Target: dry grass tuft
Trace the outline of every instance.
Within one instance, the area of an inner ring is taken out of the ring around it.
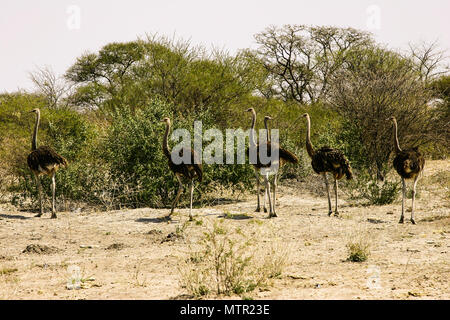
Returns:
[[[265,243],[261,245],[254,239],[263,239],[257,234],[263,232],[260,225],[256,225],[257,230],[244,234],[240,228],[231,229],[222,223],[215,222],[213,226],[206,227],[198,246],[189,252],[180,271],[181,278],[180,283],[192,296],[197,297],[220,295],[225,295],[229,296],[234,294],[244,296],[258,288],[263,289],[269,287],[272,279],[281,276],[289,255],[286,248],[276,242]]]
[[[352,236],[348,242],[347,242],[346,246],[348,250],[348,254],[347,261],[356,262],[362,262],[367,261],[369,257],[371,252],[370,250],[372,245],[372,241],[369,236],[368,232],[359,231],[359,232]]]
[[[0,275],[8,275],[16,272],[19,270],[16,268],[3,268],[1,269],[0,270]]]

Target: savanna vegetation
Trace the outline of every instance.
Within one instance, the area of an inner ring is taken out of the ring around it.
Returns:
[[[370,33],[349,28],[320,27],[287,25],[282,27],[270,27],[255,36],[257,44],[256,49],[244,49],[233,55],[223,51],[192,45],[187,41],[154,35],[124,43],[109,43],[98,51],[81,55],[62,76],[58,77],[47,67],[31,72],[31,78],[37,87],[34,92],[20,91],[0,94],[0,200],[20,205],[31,199],[36,199],[37,191],[25,159],[31,148],[31,138],[34,118],[28,111],[40,107],[42,114],[38,143],[50,145],[69,161],[69,168],[59,171],[56,177],[57,198],[66,205],[75,202],[104,207],[108,209],[126,207],[165,207],[172,200],[177,184],[168,168],[161,146],[164,127],[160,122],[163,117],[170,117],[175,128],[185,128],[193,132],[193,121],[202,120],[203,129],[250,128],[250,117],[243,112],[252,106],[258,113],[258,128],[263,128],[262,117],[267,114],[275,118],[271,127],[280,129],[281,144],[298,155],[301,160],[299,166],[287,166],[281,178],[303,180],[312,173],[304,146],[306,128],[302,114],[308,111],[312,121],[312,143],[319,146],[326,145],[343,149],[356,173],[355,181],[344,186],[355,197],[361,197],[375,204],[391,203],[397,197],[398,183],[387,178],[393,149],[391,123],[385,120],[394,114],[399,124],[400,145],[418,145],[428,158],[446,158],[449,153],[449,70],[443,65],[444,57],[436,46],[411,46],[410,53],[397,52],[378,44]],[[202,192],[196,192],[197,201],[207,201],[210,193],[225,189],[241,192],[254,186],[253,171],[251,165],[204,165],[204,183],[197,186]],[[50,193],[49,179],[44,178],[44,191]]]

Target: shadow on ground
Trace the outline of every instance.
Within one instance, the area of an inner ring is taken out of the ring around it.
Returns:
[[[167,216],[163,216],[165,217],[147,218],[139,218],[135,220],[136,222],[145,223],[164,223],[173,222],[175,221]]]
[[[10,219],[14,219],[23,220],[31,219],[31,217],[27,217],[22,215],[16,215],[4,214],[0,214],[0,218]]]

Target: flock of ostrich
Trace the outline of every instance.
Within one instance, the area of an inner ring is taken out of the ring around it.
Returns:
[[[286,163],[296,164],[299,160],[295,154],[270,141],[268,121],[273,119],[269,116],[265,116],[264,121],[267,136],[266,145],[264,149],[268,151],[276,149],[279,155],[278,159],[273,159],[267,164],[263,164],[260,158],[260,151],[263,147],[256,143],[255,130],[257,116],[254,108],[245,111],[250,112],[252,117],[249,146],[256,148],[257,160],[254,166],[257,185],[257,205],[256,212],[260,212],[261,208],[260,201],[260,174],[264,179],[264,197],[263,210],[267,213],[266,202],[267,196],[269,207],[269,218],[277,217],[275,206],[278,175],[278,170],[273,172],[273,165],[279,169]],[[307,127],[306,142],[306,149],[311,161],[311,166],[316,173],[322,175],[325,183],[328,199],[328,215],[332,216],[332,209],[329,184],[327,174],[332,174],[334,181],[335,203],[335,216],[339,216],[338,205],[338,180],[344,177],[351,180],[353,176],[349,161],[341,151],[327,146],[317,149],[312,145],[310,137],[311,131],[311,121],[309,115],[305,113]],[[27,162],[35,178],[39,194],[39,213],[35,216],[39,217],[43,215],[42,194],[42,189],[39,176],[44,175],[51,176],[52,182],[52,219],[57,218],[55,206],[55,193],[56,189],[55,174],[60,167],[66,167],[68,164],[67,160],[56,152],[51,147],[45,146],[37,147],[37,137],[40,120],[40,109],[34,109],[30,111],[36,113],[36,120],[32,140],[32,152],[28,155]],[[399,145],[397,132],[398,128],[395,117],[391,117],[385,121],[391,120],[393,124],[393,129],[395,157],[392,164],[402,179],[402,209],[399,223],[404,223],[405,200],[406,194],[406,180],[413,179],[411,216],[410,221],[415,225],[414,214],[414,207],[417,181],[426,161],[417,147],[402,150]],[[187,164],[183,163],[177,164],[173,162],[168,144],[168,138],[171,126],[170,118],[164,118],[161,122],[165,123],[166,128],[162,145],[164,153],[168,160],[168,166],[179,182],[179,186],[169,214],[166,218],[170,219],[179,200],[183,189],[182,177],[190,182],[190,206],[189,217],[192,221],[192,209],[194,186],[194,181],[202,182],[203,172],[202,164],[195,160],[198,156],[191,148],[182,148],[179,155],[183,159],[183,152],[189,152],[191,161]],[[271,183],[268,175],[273,175],[273,195],[271,199]]]

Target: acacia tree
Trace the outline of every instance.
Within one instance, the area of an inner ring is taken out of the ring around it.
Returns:
[[[420,146],[434,138],[439,127],[436,123],[436,114],[433,108],[427,104],[433,95],[421,79],[415,68],[414,62],[410,59],[406,59],[397,53],[376,47],[359,50],[352,50],[347,53],[343,68],[333,75],[328,103],[345,118],[343,126],[349,156],[357,166],[366,168],[381,181],[388,169],[386,165],[393,150],[392,124],[385,120],[391,116],[396,116],[399,126],[398,134],[401,146]]]
[[[98,54],[92,53],[85,54],[78,58],[74,65],[69,68],[64,77],[76,86],[76,92],[72,95],[71,100],[72,104],[80,107],[91,108],[100,107],[107,103],[114,103],[121,100],[126,94],[128,85],[132,81],[133,77],[132,66],[142,59],[143,55],[143,49],[139,42],[130,42],[126,43],[112,43],[105,46],[100,50]]]
[[[329,79],[343,64],[346,52],[352,48],[365,47],[373,43],[371,34],[351,28],[317,27],[302,25],[286,25],[280,28],[272,26],[254,36],[259,46],[254,53],[255,58],[261,63],[268,72],[268,89],[272,96],[281,98],[286,101],[294,100],[301,104],[306,103],[314,103],[326,96],[329,89]]]
[[[425,83],[429,83],[436,79],[440,76],[444,75],[448,73],[450,69],[448,64],[444,65],[445,61],[449,57],[445,55],[445,51],[439,49],[437,41],[430,44],[424,42],[419,44],[414,44],[410,43],[409,46],[410,51],[406,57],[411,58],[415,62],[414,65],[415,70],[419,73],[420,77]]]
[[[253,91],[258,78],[253,75],[252,70],[254,65],[240,53],[234,56],[217,50],[209,52],[202,47],[195,47],[186,41],[175,41],[164,37],[149,36],[144,40],[139,40],[127,43],[116,43],[105,46],[97,53],[92,53],[81,56],[67,72],[65,77],[77,85],[77,90],[73,97],[74,104],[109,110],[120,108],[141,108],[157,97],[170,102],[174,114],[184,115],[188,113],[196,114],[200,117],[208,113],[220,124],[226,122],[230,105],[236,102]]]
[[[34,71],[30,72],[29,76],[36,88],[38,93],[45,97],[47,101],[47,107],[53,109],[59,107],[67,107],[68,103],[67,97],[71,94],[72,85],[65,80],[63,76],[57,76],[54,72],[51,67],[47,66],[38,68]]]

